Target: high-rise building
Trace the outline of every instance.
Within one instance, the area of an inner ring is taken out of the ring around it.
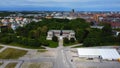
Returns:
[[[76,10],[72,9],[72,13],[76,12],[74,11]]]

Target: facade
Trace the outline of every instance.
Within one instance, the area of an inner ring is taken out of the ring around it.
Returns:
[[[52,38],[54,35],[58,37],[62,36],[64,39],[65,37],[68,38],[70,40],[72,38],[74,38],[76,40],[75,36],[75,32],[72,30],[51,30],[49,31],[48,31],[46,40],[47,39],[48,40],[52,40]],[[62,33],[62,34],[61,35],[61,33]]]

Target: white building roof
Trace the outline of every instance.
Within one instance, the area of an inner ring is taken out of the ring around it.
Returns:
[[[116,59],[120,58],[120,56],[116,49],[92,49],[84,48],[80,48],[76,50],[78,50],[78,53],[79,57],[96,57],[100,56],[104,59]]]

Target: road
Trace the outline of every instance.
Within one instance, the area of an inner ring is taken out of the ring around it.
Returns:
[[[57,49],[57,54],[55,64],[56,65],[52,68],[68,68],[65,63],[64,57],[63,56],[62,49],[60,48]]]
[[[66,57],[64,49],[65,49],[63,45],[63,38],[61,36],[59,39],[59,45],[57,49],[57,53],[55,66],[52,68],[73,68],[72,64],[69,62],[72,62],[68,60],[71,60],[66,58],[68,57]]]
[[[61,38],[59,38],[59,44],[58,42],[59,47],[58,45],[56,52],[57,50],[57,54],[55,62],[55,66],[52,68],[68,68],[65,63],[65,61],[63,55],[62,48],[63,50],[63,39]]]

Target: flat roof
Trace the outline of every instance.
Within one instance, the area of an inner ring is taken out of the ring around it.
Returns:
[[[116,59],[120,58],[120,56],[116,49],[98,49],[84,48],[78,48],[77,51],[78,49],[78,53],[79,57],[92,57],[90,56],[95,57],[100,56],[104,59]]]

